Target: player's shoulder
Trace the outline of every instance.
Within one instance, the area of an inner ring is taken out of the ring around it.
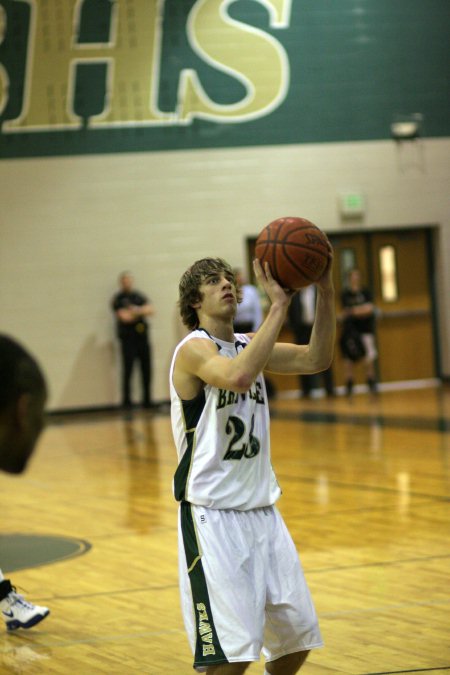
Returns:
[[[197,331],[192,331],[178,344],[175,350],[172,361],[174,374],[181,376],[193,376],[198,366],[216,355],[219,352],[217,346],[211,338],[206,333]]]
[[[185,353],[201,348],[215,348],[215,343],[212,337],[205,331],[201,329],[195,329],[186,335],[178,344],[176,348],[175,353],[182,351]]]

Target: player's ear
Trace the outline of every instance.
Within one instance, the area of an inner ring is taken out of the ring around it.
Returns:
[[[201,305],[203,298],[202,294],[199,292],[198,291],[197,297],[194,302],[190,304],[190,307],[196,310],[198,310],[201,306]]]

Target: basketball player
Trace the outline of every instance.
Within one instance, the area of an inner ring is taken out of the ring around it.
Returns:
[[[45,380],[40,368],[32,356],[14,340],[5,335],[0,335],[0,469],[13,474],[21,473],[25,468],[44,425],[44,409],[47,393]],[[49,609],[27,602],[22,595],[18,594],[9,579],[5,579],[0,569],[0,609],[8,630],[12,631],[18,628],[29,628],[37,624],[49,614]]]
[[[179,286],[179,305],[183,321],[191,331],[176,347],[170,370],[171,408],[172,427],[179,460],[174,480],[174,494],[179,502],[179,572],[183,615],[197,671],[217,675],[240,675],[263,653],[266,660],[266,675],[291,675],[299,671],[311,649],[323,645],[317,619],[295,546],[275,505],[281,492],[271,465],[269,415],[263,370],[281,373],[313,373],[328,368],[332,358],[335,330],[334,294],[331,273],[331,246],[328,267],[319,282],[316,317],[309,345],[277,344],[278,334],[286,319],[290,297],[272,277],[268,268],[255,261],[254,268],[257,281],[267,294],[271,304],[267,316],[255,334],[233,334],[233,320],[239,298],[232,269],[224,260],[207,258],[196,262],[184,273]]]

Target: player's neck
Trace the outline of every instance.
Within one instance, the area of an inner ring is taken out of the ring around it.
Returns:
[[[210,317],[204,317],[200,322],[200,326],[204,329],[211,335],[221,340],[228,342],[234,342],[234,337],[233,324],[228,320],[222,320]]]

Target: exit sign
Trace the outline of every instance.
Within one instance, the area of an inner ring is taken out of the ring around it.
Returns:
[[[339,194],[338,199],[340,212],[343,217],[360,217],[364,215],[366,206],[365,202],[365,198],[363,194],[356,192],[344,192]]]

